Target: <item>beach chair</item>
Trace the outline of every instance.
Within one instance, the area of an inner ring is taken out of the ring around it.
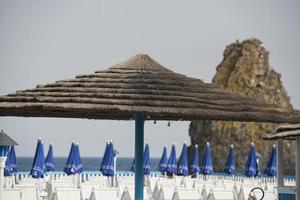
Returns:
[[[39,192],[38,187],[32,186],[34,187],[30,186],[24,186],[21,188],[22,194],[22,199],[25,200],[38,200],[40,199],[40,195]]]
[[[69,189],[74,189],[74,186],[72,182],[64,182],[58,181],[60,182],[54,181],[56,182],[51,182],[47,184],[46,191],[48,195],[48,199],[52,199],[55,189],[59,188],[60,189],[66,189],[71,190]]]
[[[238,200],[246,200],[245,194],[244,191],[243,187],[241,184],[240,190],[238,196]]]
[[[80,187],[83,199],[89,199],[91,195],[93,187],[95,189],[105,188],[103,187],[102,186],[98,184],[93,182],[94,183],[82,183]]]
[[[265,194],[264,199],[269,200],[276,200],[277,196],[276,192],[274,191],[265,191],[264,196]]]
[[[152,194],[153,199],[157,199],[159,195],[160,190],[159,186],[158,181],[156,183],[153,191]]]
[[[165,187],[164,185],[161,185],[159,194],[157,200],[163,200],[172,199],[175,189],[175,187],[169,186]]]
[[[201,197],[201,191],[200,193],[199,189],[194,189],[180,188],[176,188],[173,195],[172,200],[199,200],[203,199]]]
[[[234,194],[233,190],[224,189],[222,190],[217,190],[211,189],[212,192],[215,200],[233,200],[234,198]]]
[[[132,200],[132,199],[127,188],[125,188],[123,193],[120,199],[121,200]]]
[[[80,189],[68,189],[56,188],[53,195],[51,199],[48,200],[82,200],[81,193]]]
[[[97,189],[93,188],[90,196],[89,200],[118,200],[119,198],[119,190],[116,188],[101,188]]]
[[[215,198],[213,190],[211,189],[207,198],[207,200],[216,200],[216,198]]]
[[[207,189],[206,191],[206,187],[204,184],[201,192],[201,195],[203,200],[207,200],[208,196]]]
[[[143,190],[144,198],[146,200],[151,199],[152,197],[152,192],[147,188],[149,187],[144,187],[144,192]],[[128,191],[128,192],[133,199],[135,198],[135,187],[133,186],[127,186],[129,187],[125,187],[123,190],[123,192],[126,188]]]
[[[2,192],[2,196],[4,200],[23,200],[22,195],[22,190],[20,189],[3,189]]]

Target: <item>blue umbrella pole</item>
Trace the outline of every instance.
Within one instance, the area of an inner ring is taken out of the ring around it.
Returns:
[[[143,113],[136,113],[135,116],[135,200],[143,200],[143,163],[144,161],[143,157],[144,139],[144,117]]]

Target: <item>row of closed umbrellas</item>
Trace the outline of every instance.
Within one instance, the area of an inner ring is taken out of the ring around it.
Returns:
[[[182,149],[181,154],[178,160],[176,158],[176,153],[175,144],[172,145],[170,155],[168,160],[167,155],[167,149],[165,145],[163,148],[163,152],[159,163],[158,170],[163,173],[174,174],[178,175],[185,176],[193,174],[198,174],[200,173],[206,175],[213,174],[214,172],[212,157],[209,143],[206,144],[204,155],[201,165],[200,166],[199,152],[198,145],[195,145],[191,162],[189,165],[188,158],[187,146],[184,142]],[[257,176],[260,173],[255,149],[253,142],[250,147],[248,158],[245,169],[245,175],[249,177]],[[275,144],[272,149],[268,163],[264,173],[269,176],[276,176],[276,149]],[[236,173],[235,166],[235,155],[233,146],[231,144],[228,157],[224,170],[225,173],[232,175]],[[144,174],[146,175],[150,174],[150,153],[149,146],[150,145],[146,144],[144,152]],[[135,172],[135,160],[133,160],[131,171]]]
[[[214,172],[212,157],[209,143],[207,142],[202,162],[200,166],[199,151],[197,144],[193,149],[193,157],[189,165],[188,158],[187,146],[184,142],[182,149],[181,154],[178,160],[176,158],[176,151],[175,144],[172,145],[169,160],[167,157],[167,149],[164,145],[161,158],[158,166],[158,170],[164,173],[186,176],[192,174],[196,174],[200,173],[206,175],[213,174]],[[41,139],[38,140],[30,175],[35,178],[39,178],[43,177],[46,171],[54,171],[53,147],[50,143],[46,159],[44,156],[44,147]],[[64,170],[65,173],[69,175],[83,172],[83,166],[80,155],[79,149],[79,145],[73,141],[71,147]],[[112,141],[107,141],[103,157],[100,166],[100,171],[106,176],[114,176],[115,172],[115,152]],[[250,147],[247,163],[246,164],[245,175],[249,177],[256,176],[260,173],[254,145],[253,142]],[[17,172],[15,151],[12,145],[7,152],[7,158],[4,172],[4,176],[8,176],[12,173]],[[276,149],[274,145],[264,173],[269,176],[276,176]],[[232,175],[236,173],[235,166],[235,155],[233,146],[231,144],[228,157],[224,170],[225,173]],[[143,170],[145,175],[149,175],[151,171],[150,166],[150,149],[148,144],[146,143],[144,153],[144,166]],[[133,160],[131,171],[135,172],[135,160]]]

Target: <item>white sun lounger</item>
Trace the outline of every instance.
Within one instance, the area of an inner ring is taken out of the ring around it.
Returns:
[[[51,199],[48,200],[82,200],[81,196],[81,192],[80,189],[66,189],[56,188],[53,195]]]
[[[25,200],[38,200],[40,199],[40,195],[39,192],[38,187],[34,186],[23,186],[21,187],[22,195],[22,199]]]
[[[199,200],[203,199],[201,197],[201,191],[200,193],[199,189],[194,189],[180,188],[176,188],[173,195],[172,200]]]
[[[2,191],[2,195],[3,199],[8,200],[23,200],[22,195],[22,190],[20,189],[3,189]]]
[[[93,187],[89,200],[118,200],[119,198],[119,190],[116,188],[106,188],[94,189]]]

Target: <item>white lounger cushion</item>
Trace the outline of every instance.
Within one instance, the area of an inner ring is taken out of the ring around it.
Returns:
[[[177,188],[176,190],[175,188],[174,194],[172,199],[175,200],[200,200],[201,198],[201,191],[200,193],[199,189],[193,189],[181,188]]]
[[[25,200],[39,200],[40,197],[39,196],[38,188],[37,187],[27,186],[23,186],[22,189],[22,199]]]
[[[56,188],[53,195],[52,199],[49,200],[81,200],[81,193],[80,189],[64,189]]]
[[[20,189],[4,189],[2,190],[3,194],[3,199],[8,200],[23,200],[22,197],[22,190]]]
[[[89,199],[90,200],[116,200],[120,199],[117,197],[119,197],[118,190],[117,188],[108,188],[94,189],[93,187],[91,195]]]

